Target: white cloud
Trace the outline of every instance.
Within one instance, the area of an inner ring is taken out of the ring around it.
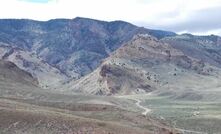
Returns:
[[[183,31],[178,32],[178,34],[189,33],[190,33],[194,35],[213,35],[211,34],[216,35],[221,35],[221,29],[214,29],[216,30],[211,30],[199,32]]]
[[[27,0],[0,0],[0,18],[26,18],[38,20],[47,20],[57,18],[74,18],[78,16],[104,20],[110,21],[113,20],[122,20],[131,22],[141,26],[150,26],[150,28],[157,28],[169,30],[174,30],[178,32],[186,30],[192,31],[187,29],[181,29],[177,30],[171,26],[181,23],[184,23],[196,12],[203,10],[214,8],[221,7],[221,0],[50,0],[47,3],[43,2],[35,3],[37,2],[27,2]]]
[[[47,3],[51,1],[54,1],[52,0],[18,0],[21,1],[29,2],[40,3]]]

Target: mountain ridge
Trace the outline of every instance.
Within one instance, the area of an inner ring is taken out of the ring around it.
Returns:
[[[98,67],[101,63],[104,58],[108,57],[110,53],[114,51],[122,45],[125,42],[129,41],[135,34],[140,33],[148,33],[153,34],[161,38],[165,36],[171,36],[177,34],[170,32],[166,32],[152,30],[139,27],[124,21],[116,21],[108,22],[85,18],[78,17],[74,19],[57,19],[46,21],[38,21],[23,19],[12,19],[0,20],[0,47],[9,46],[18,49],[22,49],[22,51],[33,54],[42,61],[46,62],[49,66],[58,70],[63,73],[61,75],[54,73],[53,75],[59,79],[62,77],[66,77],[65,79],[77,79],[88,74]],[[16,64],[27,71],[33,69],[29,66],[24,67],[24,63],[15,61]],[[41,83],[40,77],[31,72],[36,77],[38,78],[43,88],[44,87],[50,87],[51,83]],[[48,67],[40,67],[40,70],[45,70],[43,69]]]
[[[203,63],[208,63],[219,68],[221,65],[221,55],[219,51],[221,48],[219,44],[221,44],[220,37],[215,35],[205,36],[197,36],[189,34],[183,34],[179,35],[173,32],[147,29],[142,27],[138,27],[130,23],[122,21],[111,21],[109,22],[86,18],[78,17],[74,19],[55,19],[47,21],[39,21],[23,19],[12,19],[0,20],[0,49],[1,53],[0,58],[13,62],[22,69],[31,73],[34,77],[38,79],[40,87],[48,89],[55,89],[71,81],[76,81],[97,69],[104,62],[102,61],[111,56],[135,36],[141,34],[153,36],[155,39],[169,44],[176,49],[181,51],[185,55],[199,60]]]

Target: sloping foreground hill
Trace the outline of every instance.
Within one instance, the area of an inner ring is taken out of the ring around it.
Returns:
[[[31,134],[40,134],[44,133],[51,134],[72,133],[76,134],[80,133],[87,134],[91,133],[102,134],[154,134],[152,133],[170,134],[176,131],[159,122],[148,117],[145,117],[140,114],[140,110],[134,110],[130,111],[130,109],[139,109],[135,106],[133,101],[108,97],[89,96],[77,95],[70,95],[60,94],[55,92],[51,93],[41,89],[36,86],[37,82],[30,74],[18,68],[14,63],[0,60],[0,133],[5,134],[25,134],[23,133]]]
[[[157,39],[149,35],[136,35],[132,40],[125,44],[116,51],[112,53],[110,57],[106,59],[100,67],[90,74],[84,77],[77,81],[73,81],[66,85],[63,89],[72,92],[76,92],[90,94],[103,95],[136,94],[145,93],[153,91],[161,91],[170,93],[183,91],[181,92],[187,93],[192,90],[209,89],[207,88],[218,86],[220,82],[220,68],[212,65],[207,62],[197,58],[190,55],[186,55],[183,51],[174,47],[170,44],[163,41]]]

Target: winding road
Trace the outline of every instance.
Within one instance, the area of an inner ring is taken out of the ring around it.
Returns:
[[[146,116],[147,114],[148,113],[152,110],[148,108],[143,106],[139,103],[141,103],[141,100],[137,99],[132,99],[136,101],[136,103],[135,104],[140,108],[144,110],[144,112],[141,112],[143,113],[141,114]],[[199,134],[207,134],[205,133],[196,131],[183,129],[178,128],[174,128],[176,129],[182,132],[182,133],[186,133]]]
[[[146,116],[147,114],[148,113],[152,110],[148,108],[143,106],[139,103],[141,103],[141,100],[137,99],[133,99],[138,102],[134,103],[140,108],[144,110],[145,111],[141,113]]]

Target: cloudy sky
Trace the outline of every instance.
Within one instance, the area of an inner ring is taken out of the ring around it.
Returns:
[[[74,18],[78,16],[109,21],[118,20],[122,20],[130,22],[139,26],[143,26],[148,28],[157,29],[168,30],[180,33],[189,32],[195,34],[216,34],[221,35],[221,0],[0,0],[0,18],[25,18],[39,20],[47,20],[57,18]]]

